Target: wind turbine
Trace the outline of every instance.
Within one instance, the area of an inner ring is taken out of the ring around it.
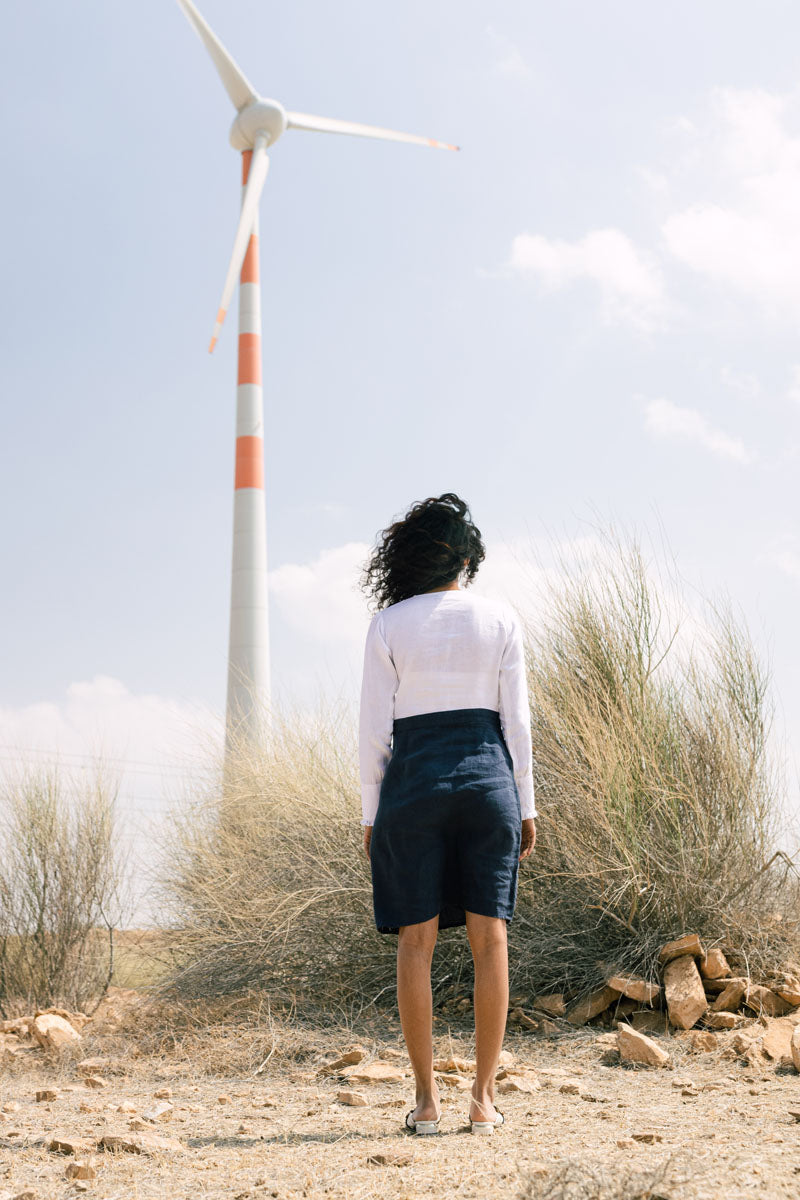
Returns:
[[[265,504],[264,491],[260,287],[258,257],[258,206],[269,166],[267,151],[287,129],[352,135],[453,150],[459,148],[427,138],[382,128],[286,110],[280,102],[259,95],[190,0],[177,1],[208,51],[236,111],[229,135],[232,146],[242,153],[242,194],[240,216],[209,351],[214,349],[239,277],[239,322],[233,548],[226,723],[229,744],[234,729],[257,741],[262,733],[261,720],[268,717],[270,696]]]

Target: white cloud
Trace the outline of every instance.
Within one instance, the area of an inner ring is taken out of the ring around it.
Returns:
[[[599,288],[604,319],[612,323],[627,322],[648,330],[661,322],[664,311],[664,291],[661,270],[651,255],[638,249],[628,237],[616,228],[592,230],[577,241],[572,242],[526,233],[519,234],[513,240],[509,264],[515,272],[537,278],[546,289],[560,290],[580,280],[588,280]]]
[[[149,694],[134,694],[119,680],[98,674],[91,680],[71,683],[62,699],[37,702],[17,708],[0,708],[0,752],[5,763],[9,764],[19,757],[30,756],[36,760],[61,758],[65,765],[77,759],[97,758],[130,773],[157,774],[160,770],[167,774],[177,769],[179,763],[190,761],[199,740],[218,738],[221,731],[220,719],[201,704]]]
[[[312,562],[283,564],[269,573],[270,601],[276,604],[283,618],[292,628],[321,641],[360,643],[368,622],[367,599],[357,586],[361,571],[371,549],[366,543],[351,542],[323,551]]]
[[[789,534],[775,538],[766,549],[764,558],[785,575],[794,581],[800,583],[800,547],[798,547],[798,540],[794,535]]]
[[[530,69],[517,45],[506,35],[499,32],[492,25],[486,27],[486,33],[492,48],[492,68],[501,75],[520,79],[529,77]]]
[[[793,364],[791,367],[791,382],[787,394],[789,400],[794,403],[800,405],[800,364]]]
[[[758,397],[761,393],[761,385],[757,376],[749,372],[740,372],[726,365],[720,371],[722,382],[732,390],[752,400]]]
[[[706,129],[696,135],[698,147],[705,148],[704,162],[705,184],[716,174],[714,185],[723,198],[717,201],[697,201],[666,217],[661,228],[665,248],[673,257],[698,274],[755,302],[770,319],[796,321],[800,307],[800,141],[786,126],[792,109],[789,99],[760,90],[716,89],[712,94],[711,117]]]
[[[748,464],[753,457],[740,439],[732,437],[711,424],[705,416],[695,409],[679,406],[661,397],[645,402],[645,423],[648,430],[657,436],[682,438],[699,444],[717,456]]]

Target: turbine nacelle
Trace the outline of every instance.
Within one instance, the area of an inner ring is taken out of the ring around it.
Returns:
[[[177,1],[210,55],[225,89],[237,112],[230,131],[230,143],[238,152],[252,151],[234,245],[209,350],[214,348],[246,254],[259,200],[266,178],[269,162],[267,150],[288,129],[340,134],[454,150],[458,147],[432,139],[375,126],[287,110],[277,101],[261,97],[200,14],[192,0]]]
[[[269,145],[274,144],[287,128],[288,120],[286,111],[278,101],[260,98],[239,111],[231,127],[229,138],[231,145],[238,151],[253,150],[258,133],[264,134]]]

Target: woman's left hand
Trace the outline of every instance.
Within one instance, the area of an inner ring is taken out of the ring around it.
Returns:
[[[372,832],[372,826],[364,826],[364,832],[363,841],[364,851],[368,858],[370,857],[370,847]]]

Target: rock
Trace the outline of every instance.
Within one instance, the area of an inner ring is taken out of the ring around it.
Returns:
[[[368,1099],[362,1094],[355,1091],[343,1089],[337,1093],[336,1098],[337,1102],[347,1105],[361,1107],[368,1106]]]
[[[30,1026],[32,1034],[43,1048],[56,1052],[76,1041],[80,1041],[81,1035],[67,1019],[57,1013],[42,1013],[34,1018]]]
[[[665,944],[659,953],[659,962],[664,966],[674,959],[684,956],[690,956],[702,959],[705,955],[698,934],[688,934]]]
[[[538,1090],[541,1086],[537,1078],[533,1076],[519,1075],[504,1079],[497,1084],[497,1091],[502,1094],[515,1093],[532,1093]]]
[[[164,1087],[154,1092],[153,1094],[155,1099],[171,1099],[172,1095],[172,1089],[168,1087]]]
[[[90,1152],[93,1148],[92,1143],[85,1139],[59,1135],[51,1135],[46,1144],[47,1149],[52,1152],[67,1154],[78,1156]]]
[[[168,1100],[162,1100],[151,1106],[140,1114],[145,1120],[153,1122],[163,1120],[167,1120],[171,1117],[175,1107]]]
[[[670,958],[664,969],[664,988],[670,1022],[677,1027],[686,1029],[691,1028],[706,1010],[708,1005],[700,975],[693,956],[688,954],[684,954],[679,957]]]
[[[142,1132],[134,1135],[126,1134],[104,1134],[98,1143],[100,1148],[106,1151],[123,1152],[150,1155],[173,1153],[184,1149],[182,1143],[174,1138],[164,1137],[154,1133]]]
[[[608,979],[607,985],[617,990],[626,997],[644,1004],[652,1005],[659,996],[662,988],[657,984],[648,982],[642,979],[623,975],[615,975]]]
[[[443,1086],[458,1088],[470,1087],[472,1082],[465,1076],[451,1072],[441,1073],[436,1073],[437,1082]]]
[[[65,1171],[66,1177],[72,1179],[94,1179],[97,1175],[97,1170],[89,1161],[76,1161],[68,1164]]]
[[[633,1132],[631,1135],[635,1141],[646,1144],[653,1144],[663,1141],[663,1135],[654,1131],[643,1131],[641,1132]]]
[[[217,1102],[224,1105],[232,1103],[232,1098],[227,1094],[220,1094],[217,1098]]]
[[[719,1030],[727,1030],[735,1027],[739,1019],[735,1013],[729,1012],[710,1012],[706,1014],[704,1019],[706,1024],[710,1029]]]
[[[650,1038],[623,1022],[618,1022],[617,1045],[621,1059],[628,1061],[637,1062],[656,1067],[664,1067],[669,1061],[669,1054]]]
[[[790,1053],[796,1071],[800,1072],[800,1024],[793,1030],[790,1042]]]
[[[135,1116],[128,1121],[128,1128],[135,1131],[139,1131],[151,1128],[152,1123],[145,1120],[141,1117]]]
[[[341,1073],[349,1079],[363,1083],[390,1083],[403,1081],[406,1073],[395,1064],[376,1061],[365,1066],[357,1066]]]
[[[669,1026],[667,1014],[656,1010],[649,1009],[645,1010],[639,1010],[631,1014],[630,1023],[635,1030],[642,1033],[655,1034],[665,1034],[669,1032]]]
[[[700,960],[699,967],[701,975],[704,979],[714,980],[729,977],[731,973],[730,967],[722,951],[718,949],[707,950],[705,957]]]
[[[36,1103],[48,1102],[55,1101],[58,1097],[59,1093],[57,1089],[48,1088],[46,1089],[41,1089],[36,1091],[35,1096]]]
[[[561,1032],[561,1028],[553,1021],[545,1017],[540,1019],[539,1024],[539,1034],[545,1036],[552,1036]]]
[[[800,1017],[793,1015],[788,1017],[767,1018],[767,1023],[761,1038],[761,1049],[771,1059],[778,1062],[784,1058],[792,1058],[792,1038],[795,1031],[799,1028],[798,1021]]]
[[[360,1063],[366,1057],[367,1051],[363,1046],[358,1045],[352,1047],[343,1053],[336,1059],[330,1063],[324,1064],[318,1069],[321,1074],[334,1073],[338,1071],[343,1067]]]
[[[619,991],[609,985],[605,985],[577,1003],[567,1014],[565,1019],[572,1024],[579,1025],[584,1024],[600,1013],[619,997]]]
[[[617,1033],[610,1031],[599,1035],[594,1040],[594,1045],[602,1049],[612,1048],[617,1049]]]
[[[724,1011],[734,1012],[739,1008],[748,985],[748,980],[741,978],[733,978],[720,993],[710,1007],[715,1012]]]
[[[566,1009],[565,996],[561,993],[554,993],[534,997],[533,1008],[543,1011],[552,1017],[559,1017],[564,1016]]]
[[[735,1053],[751,1065],[755,1067],[762,1066],[764,1061],[761,1052],[760,1036],[752,1028],[734,1032],[731,1039],[731,1047]]]
[[[574,1081],[565,1081],[559,1088],[559,1092],[568,1095],[579,1095],[580,1091],[580,1085]]]
[[[773,990],[784,1000],[793,1007],[800,1005],[800,978],[794,975],[787,973],[781,981],[774,986]]]
[[[63,1008],[50,1007],[43,1009],[36,1009],[34,1013],[34,1020],[42,1015],[57,1015],[68,1022],[77,1030],[81,1030],[90,1018],[84,1012],[72,1012]]]
[[[370,1164],[399,1167],[408,1165],[413,1162],[413,1156],[400,1152],[379,1152],[368,1156],[366,1161]]]
[[[750,984],[745,990],[742,1002],[747,1007],[760,1014],[775,1017],[785,1014],[792,1006],[770,989],[759,984]]]
[[[84,1081],[87,1087],[99,1090],[107,1086],[107,1081],[99,1075],[86,1075]]]
[[[115,1066],[112,1061],[104,1057],[96,1056],[84,1059],[79,1062],[76,1068],[79,1074],[84,1075],[96,1075],[104,1071],[113,1073]]]
[[[116,1111],[125,1114],[134,1114],[138,1111],[137,1106],[130,1101],[123,1101],[116,1107]]]
[[[460,1057],[451,1056],[446,1058],[441,1058],[434,1060],[433,1065],[434,1070],[444,1072],[468,1072],[475,1069],[476,1064],[474,1060],[467,1060]]]
[[[696,1052],[711,1052],[720,1048],[720,1042],[715,1033],[707,1030],[691,1030],[689,1036],[686,1040],[690,1048]]]
[[[503,1066],[507,1067],[514,1064],[514,1055],[509,1051],[504,1049],[500,1051],[498,1058],[498,1066]]]
[[[520,1008],[516,1008],[509,1011],[508,1018],[509,1023],[523,1028],[534,1029],[538,1029],[539,1023],[537,1020],[527,1014]]]
[[[7,1113],[17,1113],[20,1109],[20,1104],[16,1101],[7,1101],[2,1106],[2,1112]]]

